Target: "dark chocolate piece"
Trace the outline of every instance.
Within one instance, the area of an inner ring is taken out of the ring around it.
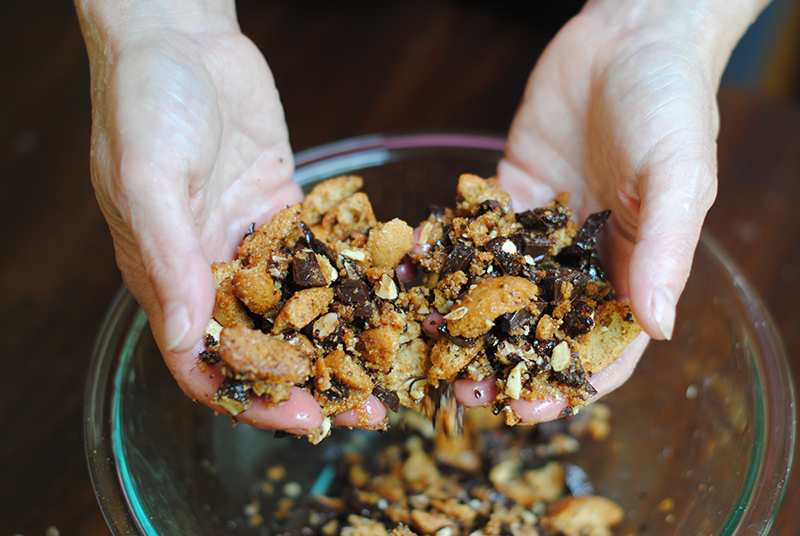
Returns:
[[[479,204],[477,215],[479,215],[496,210],[499,210],[501,215],[505,215],[505,211],[502,206],[498,201],[492,199],[488,199]]]
[[[309,248],[316,253],[327,257],[334,267],[336,264],[336,256],[328,246],[317,238],[311,230],[306,224],[301,222],[301,228],[303,232],[305,241]]]
[[[471,347],[478,343],[479,337],[472,338],[468,338],[459,336],[455,336],[449,333],[449,332],[445,323],[437,328],[438,333],[443,337],[458,346],[463,347]]]
[[[503,315],[499,318],[497,323],[503,331],[510,334],[523,328],[531,325],[534,315],[527,309],[521,309],[515,312]]]
[[[315,253],[308,250],[302,250],[295,253],[292,262],[293,282],[300,288],[323,287],[328,285],[323,274]]]
[[[541,280],[540,285],[543,292],[542,298],[546,301],[555,303],[563,300],[562,291],[562,283],[566,281],[572,284],[573,288],[570,298],[575,299],[583,296],[586,286],[590,280],[590,277],[578,270],[567,268],[547,268],[545,275]]]
[[[344,303],[348,305],[360,305],[369,300],[369,292],[365,283],[359,279],[346,279],[336,286],[336,293],[339,299]]]
[[[527,211],[517,214],[517,221],[521,223],[526,229],[538,231],[552,231],[565,227],[569,219],[569,216],[562,206],[559,205],[556,210],[542,207]]]
[[[250,404],[250,396],[245,382],[228,377],[226,377],[221,383],[215,394],[214,399],[217,403],[222,399],[228,399],[224,406],[229,406],[233,403],[241,406],[241,411],[246,410]]]
[[[591,214],[576,235],[571,244],[563,249],[557,256],[557,261],[563,265],[576,268],[587,274],[590,280],[605,279],[604,272],[595,248],[597,234],[612,212],[607,210],[597,213]]]
[[[469,267],[475,252],[474,248],[457,242],[451,249],[445,262],[440,275],[443,277],[460,270],[465,273],[469,273]]]
[[[396,413],[400,410],[400,401],[399,397],[395,391],[386,388],[380,385],[376,385],[371,393],[377,398],[393,412]]]
[[[206,364],[211,366],[215,365],[220,362],[220,357],[215,351],[205,350],[200,353],[200,359]]]
[[[575,337],[589,332],[594,325],[593,316],[594,309],[587,303],[581,300],[574,300],[571,304],[571,308],[564,318],[564,328],[568,336]]]
[[[491,252],[500,268],[508,275],[517,275],[521,268],[520,262],[518,261],[517,248],[513,241],[503,237],[499,237],[491,240],[485,244],[485,250]]]
[[[551,246],[551,242],[548,236],[534,233],[529,231],[517,231],[510,236],[517,248],[520,255],[524,256],[528,256],[532,258],[534,262],[538,262],[544,259],[548,253]]]

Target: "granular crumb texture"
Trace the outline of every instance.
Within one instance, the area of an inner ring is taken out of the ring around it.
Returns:
[[[212,264],[216,290],[215,306],[198,366],[209,367],[219,363],[225,377],[214,400],[233,416],[248,408],[251,395],[262,396],[270,405],[287,401],[292,385],[310,391],[328,417],[358,406],[372,393],[394,411],[401,406],[421,411],[452,433],[459,432],[462,411],[452,395],[451,383],[460,377],[481,380],[495,376],[499,393],[494,410],[506,409],[506,423],[513,424],[518,420],[507,404],[510,400],[551,398],[567,402],[569,414],[586,405],[594,393],[590,377],[613,361],[640,331],[628,303],[615,300],[595,250],[595,238],[610,212],[593,213],[580,228],[572,221],[566,194],[537,209],[514,213],[509,196],[492,180],[464,174],[459,179],[454,208],[433,208],[417,231],[400,219],[378,222],[358,176],[341,177],[318,184],[301,204],[288,207],[245,236],[233,262]],[[420,274],[412,285],[398,279],[396,267],[411,260]],[[433,527],[441,523],[433,512],[407,518],[410,525]],[[308,435],[315,443],[329,434],[325,429]],[[370,533],[369,524],[353,533]],[[433,532],[448,531],[447,524]]]
[[[261,506],[259,519],[265,534],[302,535],[369,535],[394,536],[402,535],[475,536],[517,535],[532,536],[611,536],[613,527],[623,520],[624,510],[614,502],[596,494],[585,473],[565,458],[596,438],[590,432],[601,420],[607,426],[610,415],[604,405],[594,404],[599,409],[536,427],[504,427],[502,418],[485,409],[466,411],[464,433],[456,437],[448,437],[441,433],[432,437],[425,427],[416,427],[405,409],[393,419],[404,423],[359,449],[338,447],[323,471],[330,479],[316,478],[312,491],[305,495],[281,493],[263,492],[250,504],[269,503],[268,510]],[[568,471],[578,471],[584,476],[581,485],[575,485]]]

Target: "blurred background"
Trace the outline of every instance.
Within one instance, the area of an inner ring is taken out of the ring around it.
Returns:
[[[0,2],[0,321],[2,328],[0,390],[0,535],[108,534],[91,487],[83,455],[82,418],[83,392],[93,341],[106,309],[121,283],[108,230],[96,203],[89,178],[89,141],[91,122],[88,61],[72,3],[64,0],[16,0]],[[390,2],[301,0],[239,0],[240,25],[264,52],[278,82],[295,151],[366,133],[440,129],[502,133],[508,128],[535,60],[561,25],[584,4],[580,1],[444,0]],[[772,180],[769,192],[757,191],[765,202],[735,226],[713,215],[710,224],[749,275],[758,275],[758,287],[778,316],[783,335],[796,333],[800,324],[800,248],[795,241],[773,244],[777,253],[766,261],[759,240],[770,229],[800,237],[800,223],[796,209],[800,143],[798,108],[800,101],[800,1],[775,0],[743,40],[725,73],[720,175],[737,194],[721,193],[720,206],[754,185],[753,177]],[[754,127],[773,138],[748,137]],[[796,336],[786,345],[790,351],[800,351]]]

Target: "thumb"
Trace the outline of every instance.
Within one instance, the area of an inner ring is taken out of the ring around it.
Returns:
[[[709,151],[679,163],[665,164],[647,174],[639,211],[638,225],[625,279],[634,314],[645,331],[655,339],[671,339],[674,327],[677,303],[687,281],[705,217],[716,196],[716,164],[714,159],[708,160],[703,156],[716,153]]]
[[[175,192],[175,188],[164,188],[161,195],[152,195],[152,185],[140,196],[131,193],[127,202],[128,233],[119,233],[115,238],[117,257],[126,285],[147,313],[155,339],[164,352],[186,352],[202,337],[212,312],[214,300],[214,286],[212,272],[197,232],[188,202],[188,194]]]

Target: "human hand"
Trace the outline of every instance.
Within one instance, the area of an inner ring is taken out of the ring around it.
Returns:
[[[218,6],[199,8],[191,2],[140,2],[119,13],[112,2],[77,2],[92,67],[93,126],[92,141],[92,177],[96,194],[113,236],[117,260],[126,285],[147,313],[154,336],[171,372],[186,395],[223,413],[212,399],[223,376],[218,371],[197,369],[203,335],[214,307],[215,291],[210,262],[231,260],[251,221],[260,224],[277,211],[302,199],[300,188],[292,181],[293,160],[281,104],[271,73],[260,51],[239,30],[232,3],[220,2]],[[258,399],[236,419],[258,427],[301,433],[321,427],[322,413],[313,396],[295,387],[290,401],[274,409]],[[371,398],[362,409],[338,416],[335,424],[371,426],[383,421],[386,407]]]
[[[670,339],[674,329],[676,305],[687,280],[704,219],[716,195],[716,139],[719,123],[716,95],[721,74],[733,46],[763,5],[764,1],[744,1],[735,6],[717,6],[710,2],[690,3],[654,1],[633,3],[626,0],[593,0],[561,30],[536,64],[509,134],[506,153],[497,171],[501,186],[512,195],[517,210],[540,206],[560,192],[570,192],[577,219],[582,222],[592,211],[613,210],[600,252],[619,299],[627,299],[644,331],[613,364],[591,378],[600,398],[630,377],[650,338]],[[510,405],[526,423],[556,419],[565,407],[564,402],[515,400]],[[454,386],[457,398],[467,406],[486,405],[497,395],[493,380],[478,383],[463,381]]]

